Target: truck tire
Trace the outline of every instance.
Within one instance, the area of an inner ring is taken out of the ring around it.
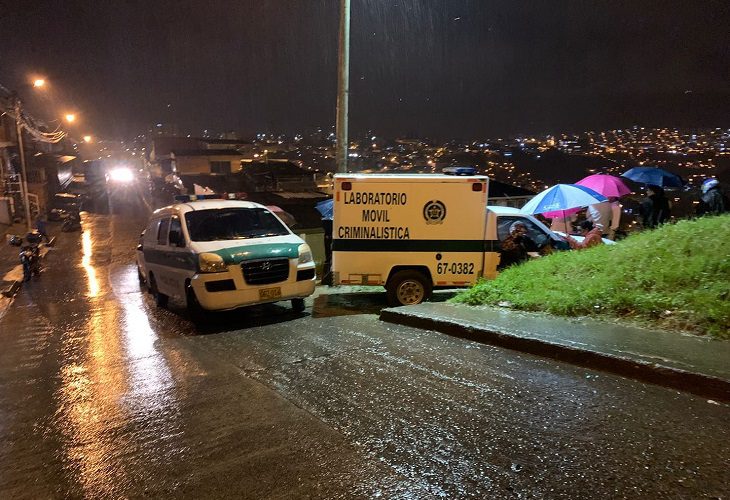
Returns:
[[[167,295],[160,293],[157,287],[156,282],[154,275],[150,275],[150,286],[151,292],[155,300],[156,305],[163,308],[167,306],[169,297]]]
[[[414,270],[402,270],[394,274],[387,283],[386,287],[388,302],[391,306],[413,305],[418,304],[426,300],[430,297],[432,290],[432,284],[422,272]]]

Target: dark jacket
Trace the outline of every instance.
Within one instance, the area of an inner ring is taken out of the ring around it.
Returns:
[[[701,196],[701,200],[697,210],[698,215],[718,215],[724,212],[730,208],[726,206],[725,200],[723,195],[718,187],[714,187]]]
[[[664,223],[669,220],[670,212],[670,208],[669,201],[663,193],[655,193],[645,198],[641,203],[640,210],[642,218],[642,225],[646,228],[653,228],[660,224]]]
[[[525,235],[510,235],[501,242],[500,262],[498,268],[500,270],[514,264],[518,264],[529,259],[528,252],[535,252],[539,251],[539,247],[532,239]]]

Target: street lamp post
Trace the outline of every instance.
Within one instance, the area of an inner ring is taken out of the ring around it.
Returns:
[[[22,136],[21,115],[21,105],[19,97],[13,94],[14,102],[15,122],[17,139],[21,169],[21,194],[24,208],[27,231],[30,232],[32,227],[28,191],[25,155]]]
[[[338,87],[337,106],[336,129],[336,156],[337,172],[342,173],[347,173],[348,147],[348,123],[349,77],[349,56],[350,34],[350,0],[340,0],[339,52],[338,63]]]

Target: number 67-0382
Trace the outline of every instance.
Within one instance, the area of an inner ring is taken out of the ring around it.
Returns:
[[[453,274],[457,275],[466,274],[474,274],[474,264],[466,262],[451,263],[447,262],[439,262],[437,265],[437,274]]]

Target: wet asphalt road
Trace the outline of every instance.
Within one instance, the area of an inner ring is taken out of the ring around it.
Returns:
[[[428,332],[378,322],[376,312],[385,305],[383,294],[322,293],[310,301],[304,314],[294,314],[286,303],[215,315],[206,331],[195,331],[179,303],[161,311],[137,286],[133,251],[144,218],[137,216],[88,216],[83,234],[62,234],[42,276],[24,288],[0,321],[0,490],[3,498],[184,496],[191,497],[294,498],[728,498],[730,494],[730,408],[697,397],[617,377]]]

